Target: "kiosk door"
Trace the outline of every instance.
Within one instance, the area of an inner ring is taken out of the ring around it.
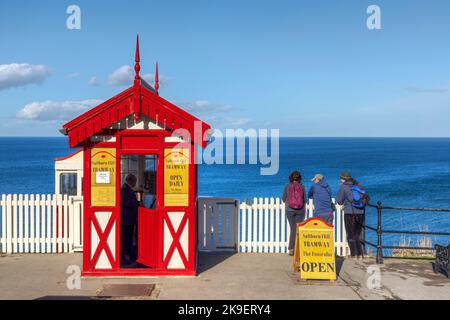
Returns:
[[[134,189],[137,200],[141,203],[138,208],[137,223],[137,235],[136,239],[137,251],[137,257],[136,262],[147,267],[157,267],[158,251],[158,242],[159,238],[158,234],[160,217],[161,217],[160,210],[157,199],[158,198],[157,185],[159,184],[157,174],[158,155],[154,154],[141,154],[139,155],[135,154],[133,155],[122,155],[121,160],[121,171],[122,181],[125,181],[127,175],[131,174],[135,176],[137,181]]]
[[[160,215],[157,204],[157,162],[158,160],[156,155],[146,155],[141,157],[140,169],[140,175],[142,179],[142,184],[140,190],[141,193],[140,198],[142,206],[138,208],[138,237],[137,241],[138,251],[137,262],[148,267],[157,267],[158,239],[158,229]]]
[[[158,239],[157,235],[158,227],[158,210],[148,209],[141,206],[138,210],[138,257],[137,262],[148,267],[156,267],[157,263],[157,257]]]

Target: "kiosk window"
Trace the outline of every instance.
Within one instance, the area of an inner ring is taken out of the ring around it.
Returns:
[[[121,155],[121,166],[120,170],[121,178],[121,184],[125,183],[126,176],[131,173],[137,177],[137,181],[135,189],[138,201],[141,201],[144,207],[150,209],[156,208],[156,181],[157,159],[157,155]]]
[[[73,196],[77,195],[77,173],[61,173],[60,176],[60,194],[62,195],[66,195]]]

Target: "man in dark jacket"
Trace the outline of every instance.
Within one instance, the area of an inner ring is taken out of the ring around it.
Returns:
[[[313,184],[310,189],[308,193],[308,198],[313,199],[314,211],[314,217],[317,217],[323,220],[329,224],[333,224],[333,212],[331,194],[331,189],[329,185],[326,181],[323,175],[317,173],[312,180]]]
[[[361,240],[362,225],[364,222],[364,216],[365,210],[357,208],[353,205],[354,199],[352,189],[352,185],[358,185],[348,172],[342,172],[340,176],[341,182],[341,186],[336,198],[336,202],[344,207],[344,220],[348,243],[350,248],[350,257],[355,258],[362,259],[364,252]]]
[[[137,179],[133,174],[127,174],[125,181],[121,188],[121,264],[127,265],[136,259],[136,251],[133,245],[134,235],[137,224],[137,214],[139,203],[133,190],[136,185]]]

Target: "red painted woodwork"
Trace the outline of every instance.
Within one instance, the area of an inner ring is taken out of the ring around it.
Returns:
[[[67,156],[54,158],[54,161],[62,161],[70,158],[82,151],[82,149],[79,149],[77,150],[72,153],[68,155]]]
[[[155,149],[160,143],[160,139],[162,139],[158,136],[122,136],[121,143],[121,148],[122,150],[149,149]]]
[[[159,77],[158,66],[158,62],[156,62],[155,75],[155,81],[154,88],[157,94],[158,94],[159,86]]]
[[[157,267],[158,253],[158,249],[157,245],[159,241],[160,232],[158,232],[159,221],[158,220],[160,215],[158,209],[154,210],[144,208],[140,207],[138,210],[138,257],[137,262],[138,262],[149,267]]]
[[[95,230],[100,239],[99,243],[95,251],[91,260],[94,264],[97,262],[101,252],[103,250],[106,254],[109,261],[112,266],[115,266],[117,261],[114,259],[113,254],[110,248],[107,243],[107,237],[108,237],[112,227],[115,222],[114,214],[111,215],[104,231],[102,231],[95,214],[101,210],[92,211],[91,220]],[[91,232],[95,232],[92,229]]]
[[[68,136],[70,147],[81,147],[84,152],[84,178],[83,191],[84,195],[83,250],[83,275],[89,276],[176,275],[195,275],[197,252],[197,231],[196,208],[197,184],[196,145],[205,146],[206,142],[203,138],[210,126],[159,96],[157,92],[159,85],[156,79],[155,90],[139,77],[140,65],[139,42],[137,38],[136,51],[135,78],[133,86],[115,96],[67,123],[62,127]],[[138,261],[148,268],[120,268],[120,227],[121,223],[120,212],[120,192],[121,182],[120,177],[121,155],[157,155],[156,182],[156,209],[138,208]],[[116,203],[115,207],[91,207],[91,151],[92,147],[108,147],[116,149]],[[189,200],[187,207],[172,207],[164,205],[164,148],[187,147],[190,151],[189,178]],[[111,125],[132,114],[138,120],[143,114],[159,125],[163,129],[132,129],[111,130]],[[192,140],[182,143],[164,141],[177,129],[189,130]],[[169,268],[170,259],[175,252],[179,253],[183,266],[178,269]],[[112,212],[103,231],[95,212]],[[94,142],[89,139],[94,135],[115,136],[115,142]],[[107,269],[95,268],[100,256],[103,251],[111,267]],[[164,257],[164,224],[173,239],[168,246],[168,252]],[[181,234],[186,226],[189,230],[187,248],[185,252],[180,241]],[[169,217],[169,212],[179,212],[173,214],[182,214],[181,221],[176,229]],[[115,235],[114,252],[108,244],[108,238]],[[98,236],[99,242],[97,246],[91,249],[92,236]],[[111,234],[114,226],[115,234]]]
[[[163,266],[167,267],[169,261],[173,254],[175,249],[177,249],[184,264],[185,268],[188,268],[188,259],[179,241],[182,231],[185,226],[187,221],[188,215],[189,214],[185,213],[177,230],[175,230],[166,212],[164,216],[164,220],[168,227],[170,234],[172,235],[173,241],[169,249],[165,259],[163,261]]]
[[[206,142],[203,138],[207,130],[211,128],[207,123],[203,122],[194,116],[188,113],[166,100],[160,97],[157,93],[152,91],[139,82],[139,84],[133,86],[120,93],[114,97],[67,123],[63,127],[69,138],[69,143],[70,147],[75,147],[79,146],[87,139],[94,135],[98,134],[120,120],[131,114],[139,115],[144,114],[154,121],[159,125],[167,130],[172,131],[178,129],[185,129],[189,131],[195,143],[203,147],[206,147]],[[194,132],[197,121],[198,132]]]

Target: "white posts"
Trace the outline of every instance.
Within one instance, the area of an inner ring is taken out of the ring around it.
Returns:
[[[29,251],[30,253],[35,252],[35,195],[31,194],[33,195],[30,195],[30,200],[29,204],[30,208],[30,222],[29,226],[30,230],[29,235]]]
[[[281,251],[281,246],[282,240],[281,242],[280,227],[280,213],[279,215],[281,208],[280,203],[280,199],[276,197],[275,201],[274,212],[274,220],[273,229],[272,227],[274,234],[274,241],[275,253],[280,253]]]
[[[271,253],[275,252],[274,241],[275,228],[276,228],[275,220],[274,202],[274,198],[270,198],[269,206],[270,214],[270,221],[269,219],[270,225],[272,227],[269,228],[270,232],[269,243],[269,252]]]
[[[25,205],[24,208],[24,225],[23,244],[24,247],[23,250],[24,253],[28,253],[29,251],[29,225],[30,221],[29,216],[29,205]],[[24,203],[29,203],[30,201],[29,196],[30,195],[26,194],[24,196]]]
[[[239,237],[240,241],[238,247],[240,252],[259,253],[287,253],[290,230],[285,211],[285,204],[278,198],[258,198],[254,198],[253,203],[249,205],[244,201],[241,202],[240,209],[240,219],[242,222],[242,227],[239,231],[240,233]],[[335,230],[335,246],[337,250],[337,255],[344,256],[348,253],[348,245],[346,240],[345,229],[343,226],[343,218],[341,206],[337,206],[334,220]],[[312,201],[308,202],[306,208],[306,218],[311,218],[313,215],[313,209]]]
[[[83,202],[76,198],[70,198],[70,202],[73,209],[70,211],[74,213],[71,216],[71,235],[68,236],[73,240],[69,239],[69,243],[74,243],[72,250],[74,251],[78,251],[82,250],[82,241],[83,237],[82,232],[83,232],[82,228],[83,224],[82,219],[82,208]]]
[[[73,207],[69,206],[69,200],[67,195],[64,195],[62,200],[64,211],[63,209],[64,219],[64,238],[63,236],[64,251],[65,253],[73,251],[73,245],[69,245],[73,243],[72,233],[70,229],[71,227],[72,229],[72,222],[70,217],[74,215]]]
[[[12,197],[11,195],[7,195],[6,202],[6,253],[12,253],[12,242],[13,238],[12,233],[12,220],[13,216],[12,209]]]
[[[0,252],[5,252],[6,250],[6,243],[7,239],[6,230],[6,195],[3,194],[1,198],[1,228],[0,247]]]
[[[71,198],[66,195],[32,195],[6,195],[2,194],[0,202],[0,219],[1,223],[0,234],[0,253],[60,253],[73,252],[75,247],[81,248],[82,244],[82,200],[74,203]]]
[[[240,210],[240,217],[238,217],[240,228],[238,228],[238,241],[239,241],[238,245],[239,249],[237,249],[241,252],[246,252],[246,249],[249,245],[249,241],[248,237],[249,233],[247,231],[247,220],[249,216],[249,208],[245,201],[245,200],[241,203]]]
[[[253,231],[252,245],[251,250],[246,252],[258,252],[257,243],[258,245],[257,236],[258,236],[257,232],[258,220],[259,222],[258,213],[258,199],[254,197],[252,205],[252,224],[248,226],[251,226],[251,230]]]
[[[82,197],[72,197],[56,195],[29,195],[1,195],[0,206],[0,219],[1,223],[0,234],[0,253],[56,253],[81,251],[83,237],[82,232],[83,206]],[[239,252],[257,253],[287,253],[290,230],[286,217],[285,204],[278,198],[253,198],[252,204],[243,200],[240,204],[238,221],[240,225],[237,229],[238,248]],[[337,205],[334,218],[335,232],[335,244],[337,255],[346,256],[348,252],[348,247],[344,225],[342,208]],[[313,208],[311,200],[306,207],[306,218],[313,217]]]

